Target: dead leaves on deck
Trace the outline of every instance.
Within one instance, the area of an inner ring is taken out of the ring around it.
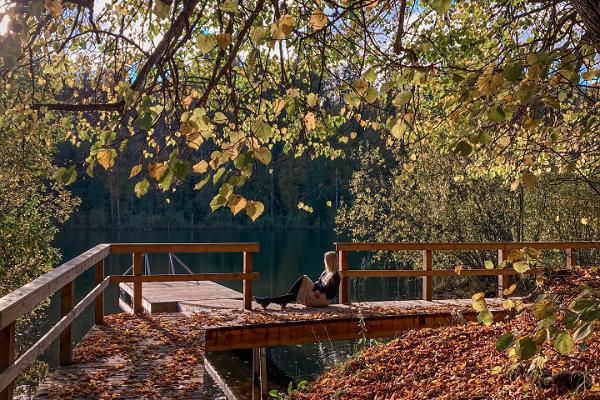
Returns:
[[[139,399],[143,398],[164,399],[188,399],[199,398],[203,375],[203,357],[204,347],[203,332],[200,328],[184,322],[189,320],[167,315],[146,315],[138,317],[126,314],[118,314],[106,317],[106,324],[94,327],[76,348],[74,354],[74,365],[60,370],[50,386],[43,388],[39,398],[44,399],[105,399],[114,398]]]

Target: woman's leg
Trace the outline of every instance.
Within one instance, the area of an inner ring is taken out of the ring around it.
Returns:
[[[265,308],[267,307],[269,303],[275,303],[281,305],[284,307],[289,303],[296,302],[298,293],[302,285],[303,280],[308,277],[305,275],[298,278],[293,284],[287,294],[279,296],[273,297],[268,296],[264,297],[254,297],[255,300]]]
[[[303,278],[304,280],[305,275],[298,278],[291,287],[287,294],[293,294],[297,295],[299,291],[302,284]]]

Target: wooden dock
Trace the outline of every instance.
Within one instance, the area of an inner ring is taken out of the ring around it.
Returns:
[[[291,305],[284,312],[274,305],[266,309],[240,310],[238,305],[231,306],[228,299],[221,303],[214,299],[207,299],[204,305],[196,299],[194,306],[205,311],[133,315],[126,313],[107,316],[104,324],[95,326],[74,350],[74,364],[60,368],[50,375],[35,398],[40,400],[74,398],[78,399],[107,398],[162,398],[193,399],[202,398],[202,383],[205,370],[204,352],[331,341],[346,339],[393,337],[406,330],[447,325],[475,321],[477,313],[471,310],[471,300],[397,301],[357,303],[350,305],[337,304],[321,308],[306,308],[300,305]],[[488,301],[497,321],[505,315],[496,298]]]
[[[336,243],[341,279],[338,305],[316,309],[293,306],[287,312],[271,308],[264,311],[252,302],[252,282],[260,277],[253,269],[253,254],[260,251],[259,243],[120,243],[100,244],[46,273],[0,299],[0,400],[12,400],[15,380],[57,339],[59,343],[59,370],[53,373],[38,398],[69,399],[110,398],[201,398],[204,351],[252,348],[255,355],[268,346],[351,339],[394,336],[405,330],[461,323],[477,319],[470,300],[433,300],[433,279],[442,276],[497,276],[496,299],[487,299],[495,320],[503,318],[505,311],[500,307],[510,276],[518,274],[508,261],[509,252],[520,252],[523,248],[543,250],[560,250],[565,252],[567,269],[576,265],[576,250],[581,249],[600,249],[600,241],[593,242],[467,243]],[[144,255],[155,253],[241,253],[241,272],[145,275],[142,266]],[[424,300],[350,303],[349,280],[359,278],[422,277]],[[34,344],[16,357],[16,320],[56,293],[60,296],[60,320]],[[422,251],[423,269],[359,270],[348,265],[349,251]],[[494,267],[454,270],[433,268],[433,251],[498,251]],[[104,316],[104,293],[110,284],[120,284],[124,304],[135,312]],[[73,348],[73,322],[90,306],[94,307],[95,326],[77,347]],[[132,254],[132,275],[105,275],[105,259],[115,254]],[[76,304],[74,293],[75,279],[89,269],[95,270],[95,286]],[[215,283],[222,281],[239,281],[243,289],[241,293]],[[261,363],[259,357],[254,356],[253,374]],[[261,389],[266,382],[261,373]]]
[[[243,309],[243,294],[227,287],[211,281],[183,281],[181,282],[151,282],[143,283],[142,302],[142,308],[145,313],[167,313],[205,311],[219,309]],[[120,295],[119,304],[122,311],[132,312],[134,287],[132,283],[119,283]]]

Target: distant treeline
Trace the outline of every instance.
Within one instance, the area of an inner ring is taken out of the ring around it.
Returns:
[[[271,166],[271,171],[259,164],[242,193],[247,198],[263,202],[265,206],[264,214],[254,223],[242,212],[235,217],[227,207],[212,212],[209,203],[218,190],[209,184],[200,190],[193,190],[197,180],[193,175],[185,181],[179,183],[174,191],[163,192],[159,189],[153,189],[139,200],[133,190],[135,182],[129,179],[131,168],[139,162],[133,158],[140,155],[133,150],[127,151],[117,161],[110,173],[96,167],[93,177],[87,176],[81,167],[87,149],[76,149],[65,143],[58,153],[56,163],[60,165],[77,159],[79,174],[77,181],[69,187],[73,194],[81,199],[81,204],[64,229],[146,229],[150,230],[193,229],[261,229],[286,228],[324,228],[333,226],[335,211],[340,204],[340,199],[347,194],[348,182],[352,173],[351,160],[342,158],[334,160],[322,157],[311,161],[306,156],[284,160]],[[306,205],[305,209],[298,208],[300,203]]]

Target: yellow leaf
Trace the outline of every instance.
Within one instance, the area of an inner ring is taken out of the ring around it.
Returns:
[[[273,103],[273,111],[275,116],[278,116],[285,108],[287,104],[287,101],[284,99],[277,98]]]
[[[517,286],[516,284],[512,284],[511,286],[503,291],[503,295],[508,296],[512,294],[516,290]]]
[[[494,66],[492,65],[486,69],[482,75],[480,75],[477,81],[477,85],[480,93],[485,96],[491,96],[497,93],[503,82],[503,74],[500,72],[494,72]]]
[[[485,296],[485,293],[483,292],[477,292],[479,293],[475,293],[472,297],[473,302],[483,300]]]
[[[98,163],[104,167],[105,169],[109,169],[113,167],[115,162],[114,160],[116,156],[116,150],[112,149],[101,149],[97,152],[96,156]]]
[[[149,176],[153,178],[158,181],[162,178],[167,169],[167,165],[163,163],[149,163],[148,168]]]
[[[327,208],[328,207],[332,207],[332,202],[330,201],[326,201]]]
[[[271,152],[268,148],[264,147],[260,147],[260,148],[254,151],[254,158],[258,160],[262,163],[266,165],[267,165],[271,162],[272,156]]]
[[[140,164],[136,164],[138,165],[133,166],[130,173],[129,179],[130,179],[136,176],[140,173],[142,169],[142,165]]]
[[[264,204],[260,202],[254,201],[248,201],[245,207],[246,212],[249,217],[254,221],[261,216],[264,211]]]
[[[230,209],[232,211],[233,215],[237,215],[241,210],[245,209],[247,204],[247,200],[244,197],[235,195],[230,197],[230,199],[227,205]]]
[[[199,182],[194,186],[194,190],[198,190],[202,188],[202,187],[206,185],[210,179],[211,175],[209,173],[204,179]]]
[[[327,24],[328,23],[328,19],[326,15],[322,10],[317,8],[312,12],[309,23],[314,30],[319,30],[324,28]]]
[[[513,267],[517,273],[524,273],[530,270],[530,267],[528,263],[524,261],[519,261],[514,263],[513,262]]]
[[[304,119],[304,123],[307,131],[310,132],[316,129],[316,118],[314,113],[313,112],[309,112],[305,115]]]
[[[457,264],[454,269],[454,272],[458,275],[460,275],[461,271],[463,267],[463,265],[459,264]]]
[[[204,173],[208,170],[209,166],[208,162],[204,161],[206,160],[201,160],[201,161],[195,164],[192,169],[193,169],[193,172],[198,173]]]
[[[484,267],[487,269],[494,269],[494,265],[492,261],[488,260],[487,259],[484,263]]]

